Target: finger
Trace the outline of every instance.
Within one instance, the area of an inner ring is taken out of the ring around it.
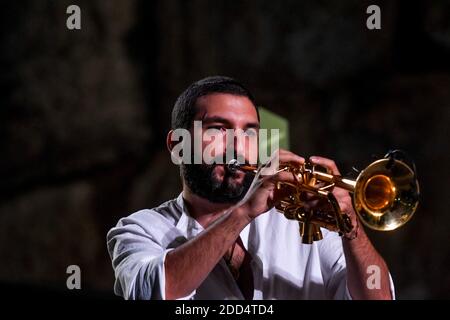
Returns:
[[[333,160],[318,156],[313,156],[309,158],[310,162],[313,164],[322,166],[330,170],[332,174],[336,175],[340,175],[340,173],[334,161]]]
[[[280,182],[287,189],[286,192],[290,192],[291,193],[295,191],[296,190],[286,184],[287,183],[291,185],[297,185],[298,181],[295,175],[294,175],[290,172],[279,172],[273,175],[269,176],[268,176],[262,180],[262,182],[259,188],[262,189],[272,191],[274,190],[276,185]]]
[[[334,194],[336,198],[341,199],[341,198],[344,199],[350,198],[350,194],[349,194],[348,190],[338,187],[337,187],[333,189],[333,194]]]
[[[293,153],[287,150],[281,149],[279,151],[279,158],[281,163],[287,163],[292,164],[301,165],[305,163],[305,159],[304,158]]]
[[[292,184],[297,185],[300,183],[299,179],[296,175],[291,172],[287,171],[281,171],[271,177],[270,180],[273,183],[281,182],[282,183],[288,183]]]
[[[340,204],[340,209],[342,213],[349,214],[347,213],[351,212],[352,209],[353,208],[345,203],[342,204]]]
[[[280,172],[265,180],[260,188],[266,192],[269,192],[272,203],[275,204],[276,202],[297,192],[295,186],[299,184],[298,180],[296,176],[290,172]],[[279,187],[276,186],[280,183]]]

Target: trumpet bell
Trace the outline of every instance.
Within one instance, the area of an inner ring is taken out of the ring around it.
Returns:
[[[353,204],[363,223],[369,228],[380,231],[388,231],[396,229],[403,225],[411,219],[418,206],[420,190],[414,171],[402,161],[390,158],[384,158],[374,162],[361,172],[356,181],[356,184],[354,189]]]

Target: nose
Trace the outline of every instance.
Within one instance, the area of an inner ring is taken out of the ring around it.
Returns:
[[[249,163],[251,150],[252,148],[252,143],[256,142],[251,140],[242,129],[235,129],[233,138],[231,142],[227,147],[227,155],[233,153],[234,159],[237,159],[241,163]],[[231,147],[232,150],[228,150],[228,147]]]

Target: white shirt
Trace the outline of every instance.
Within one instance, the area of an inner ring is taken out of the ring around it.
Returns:
[[[346,266],[341,239],[336,232],[331,232],[322,228],[323,240],[308,244],[302,244],[297,221],[286,219],[283,215],[272,209],[256,218],[241,231],[240,235],[244,245],[253,258],[251,263],[254,282],[254,299],[351,299],[346,283]],[[165,299],[165,279],[164,262],[167,253],[188,240],[193,238],[203,230],[202,226],[187,213],[181,193],[177,199],[170,200],[153,209],[142,210],[120,220],[116,226],[110,230],[107,236],[108,248],[115,274],[115,293],[127,299]],[[242,294],[223,258],[214,268],[199,287],[183,299],[244,299]],[[392,279],[390,279],[392,296],[394,296]],[[188,274],[190,270],[183,270]]]

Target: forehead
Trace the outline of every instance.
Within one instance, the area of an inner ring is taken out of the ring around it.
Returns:
[[[258,122],[258,117],[256,109],[250,99],[244,96],[222,93],[215,93],[204,96],[197,99],[196,106],[197,111],[195,118],[196,120],[204,118],[205,116],[212,117],[221,117],[236,122]]]

